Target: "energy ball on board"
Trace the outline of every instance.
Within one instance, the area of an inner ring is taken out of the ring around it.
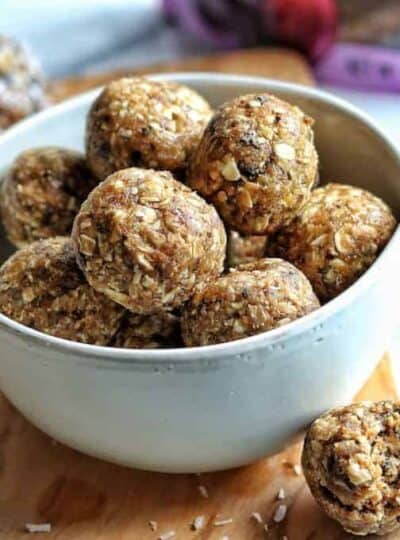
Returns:
[[[90,171],[83,155],[77,152],[55,147],[45,147],[25,151],[17,158],[6,176],[1,188],[0,207],[4,226],[11,242],[19,247],[39,239],[70,234],[74,219],[82,203],[97,183]]]
[[[131,313],[126,314],[119,329],[112,342],[113,347],[136,349],[152,349],[178,347],[180,346],[180,337],[179,318],[174,314],[167,312],[160,312],[150,315],[139,315]]]
[[[82,207],[75,221],[72,235],[79,264],[91,285],[96,289],[135,313],[146,314],[161,311],[171,311],[186,302],[193,294],[197,285],[216,279],[223,270],[226,246],[226,235],[224,227],[215,209],[181,182],[176,181],[169,172],[132,168],[116,172],[94,189]]]
[[[389,240],[395,229],[396,221],[389,207],[381,200],[367,191],[350,186],[332,183],[316,189],[300,215],[289,226],[278,233],[275,238],[269,242],[267,249],[269,255],[285,258],[299,268],[308,277],[321,301],[327,301],[335,297],[356,281],[358,277],[368,269]]]
[[[70,340],[99,345],[107,345],[117,330],[124,313],[123,308],[89,286],[77,265],[70,238],[57,237],[50,239],[42,240],[29,245],[16,252],[0,269],[0,311],[11,319],[48,334]]]
[[[217,111],[208,125],[191,163],[187,183],[215,205],[222,218],[229,227],[247,235],[264,235],[275,231],[292,220],[306,203],[317,180],[318,158],[314,144],[313,121],[299,109],[269,94],[240,96],[222,105]]]
[[[358,535],[366,535],[373,534],[384,535],[398,528],[400,523],[400,498],[399,489],[400,451],[400,404],[387,401],[375,402],[367,402],[354,404],[327,412],[314,422],[309,430],[305,440],[302,460],[304,474],[312,493],[325,512],[332,518],[340,522],[347,532]]]
[[[15,40],[0,34],[0,133],[11,125],[27,116],[44,108],[47,102],[44,89],[44,80],[42,72],[38,62],[26,48]]]
[[[191,154],[197,145],[212,114],[211,108],[204,98],[188,87],[172,82],[156,81],[140,78],[124,78],[108,84],[95,101],[88,115],[86,134],[86,145],[88,160],[93,171],[101,181],[115,171],[130,167],[139,167],[169,170],[179,175],[184,174]]]
[[[311,312],[319,307],[319,302],[305,276],[291,264],[279,259],[262,259],[255,262],[243,265],[231,270],[229,274],[223,276],[198,291],[183,309],[181,322],[183,339],[186,346],[203,346],[231,341],[261,333],[286,324]]]
[[[267,236],[244,236],[235,231],[231,231],[228,233],[227,262],[228,268],[255,261],[264,257],[267,243]]]

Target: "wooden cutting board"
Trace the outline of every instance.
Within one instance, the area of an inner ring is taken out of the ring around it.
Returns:
[[[175,531],[174,540],[259,540],[264,539],[279,540],[343,540],[353,538],[322,514],[305,485],[303,475],[297,475],[293,465],[299,464],[300,445],[296,444],[280,454],[248,467],[225,472],[200,475],[171,475],[150,473],[126,469],[90,458],[53,441],[30,424],[4,398],[0,397],[0,540],[17,540],[25,538],[24,523],[52,523],[52,533],[35,535],[36,539],[77,540],[154,540],[168,531]],[[149,68],[140,71],[203,70],[257,74],[309,84],[313,82],[311,72],[301,57],[288,51],[258,49],[254,51],[239,52]],[[396,393],[391,374],[389,360],[384,358],[371,378],[359,395],[359,399],[396,399]],[[114,73],[55,82],[50,86],[56,101],[115,78]],[[279,524],[273,524],[272,517],[278,504],[285,504],[288,510],[286,518]],[[204,516],[204,529],[192,531],[190,526],[195,516]],[[250,516],[257,511],[270,526],[268,532]],[[216,528],[215,521],[233,519],[233,522]],[[278,503],[277,494],[282,487],[286,498]],[[206,487],[208,498],[201,495],[199,485]],[[157,522],[157,532],[151,529],[149,521]],[[395,539],[400,535],[394,534],[386,538]]]

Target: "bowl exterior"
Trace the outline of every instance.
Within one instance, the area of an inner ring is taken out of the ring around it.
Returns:
[[[384,350],[386,341],[391,332],[389,307],[394,294],[389,285],[393,277],[388,273],[347,309],[342,310],[322,323],[316,322],[306,333],[291,338],[290,332],[284,342],[271,347],[267,344],[247,353],[211,358],[194,363],[178,361],[162,362],[157,365],[145,361],[132,367],[129,363],[75,356],[64,350],[34,343],[25,336],[0,330],[0,385],[7,396],[32,422],[55,438],[86,453],[115,462],[144,469],[171,472],[199,472],[223,469],[248,463],[279,450],[322,411],[349,401],[370,374]]]
[[[57,439],[88,454],[130,466],[168,472],[201,472],[228,468],[248,463],[279,450],[296,436],[316,416],[326,409],[349,402],[369,376],[383,353],[395,325],[395,300],[398,296],[400,237],[398,231],[377,264],[377,270],[367,273],[353,289],[312,315],[281,329],[239,342],[203,350],[164,351],[149,358],[149,353],[112,351],[102,348],[90,348],[39,335],[0,316],[0,387],[17,408],[37,426]],[[344,105],[336,105],[335,100],[315,91],[264,80],[186,75],[168,77],[183,81],[218,101],[238,94],[261,89],[278,93],[322,116],[317,126],[317,137],[326,172],[351,174],[351,167],[339,152],[340,147],[352,147],[359,157],[353,175],[357,183],[382,195],[400,211],[400,189],[392,178],[400,178],[400,160],[393,148],[361,119],[355,119]],[[91,93],[13,128],[0,141],[0,167],[8,165],[10,157],[25,147],[44,144],[51,132],[54,143],[80,149],[85,114],[95,94]]]

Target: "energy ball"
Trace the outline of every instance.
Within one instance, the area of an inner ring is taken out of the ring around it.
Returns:
[[[148,314],[160,311],[171,311],[185,302],[193,295],[196,286],[214,279],[223,271],[226,246],[226,235],[224,227],[214,208],[183,184],[175,180],[170,172],[131,168],[115,173],[94,189],[82,207],[75,221],[72,235],[79,264],[89,282],[94,288],[135,313]]]
[[[183,340],[186,346],[199,346],[215,344],[231,341],[261,333],[286,324],[318,308],[319,302],[305,276],[288,262],[278,259],[262,259],[255,262],[242,265],[197,291],[183,309],[181,323]]]
[[[244,236],[235,231],[231,231],[228,233],[227,264],[228,268],[255,261],[264,257],[267,243],[267,236]]]
[[[11,125],[27,116],[44,108],[47,103],[44,87],[44,78],[39,63],[25,47],[13,39],[0,35],[0,133]]]
[[[11,319],[48,334],[69,340],[98,345],[107,345],[119,327],[124,311],[121,307],[93,289],[88,285],[76,262],[72,244],[68,238],[57,237],[50,239],[42,240],[29,245],[16,252],[0,269],[0,311]]]
[[[179,329],[179,319],[176,315],[166,312],[161,312],[150,315],[139,315],[131,313],[126,314],[118,331],[112,342],[112,346],[121,348],[140,349],[149,349],[168,348],[180,346]]]
[[[399,473],[400,467],[400,404],[387,401],[373,403],[367,402],[354,404],[328,412],[315,421],[309,430],[305,440],[302,460],[305,477],[314,496],[325,512],[332,518],[340,522],[347,532],[358,535],[366,535],[370,534],[385,535],[399,527],[400,517]]]
[[[267,250],[269,255],[285,258],[299,268],[307,276],[320,300],[325,302],[335,297],[356,281],[358,277],[368,269],[389,240],[395,229],[396,221],[389,207],[381,200],[367,191],[350,186],[332,183],[315,190],[302,212],[290,225],[278,233],[275,239],[269,242]]]
[[[55,147],[46,147],[25,151],[17,158],[6,176],[1,188],[0,208],[5,229],[11,242],[19,247],[37,240],[57,236],[70,235],[74,219],[82,203],[97,183],[90,171],[82,154],[73,151]]]
[[[290,222],[300,211],[309,198],[311,190],[317,180],[318,157],[314,144],[313,121],[299,109],[269,94],[240,96],[222,105],[217,111],[208,125],[193,158],[188,177],[187,183],[216,207],[222,218],[230,228],[247,235],[263,235],[271,233]]]
[[[123,78],[109,84],[95,101],[88,115],[86,134],[86,147],[89,164],[96,176],[102,180],[114,172],[129,167],[139,167],[169,170],[179,175],[184,175],[189,157],[197,145],[212,112],[208,103],[193,90],[185,86],[171,82],[154,81],[140,78]]]

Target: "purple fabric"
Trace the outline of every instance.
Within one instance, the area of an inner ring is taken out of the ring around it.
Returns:
[[[374,46],[360,45],[349,43],[339,43],[331,49],[318,64],[316,68],[317,79],[321,82],[334,85],[349,87],[354,89],[400,93],[400,50]]]

